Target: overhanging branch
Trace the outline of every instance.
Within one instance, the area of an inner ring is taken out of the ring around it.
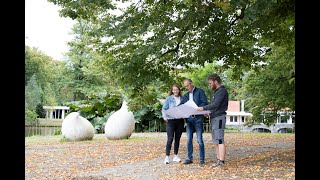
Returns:
[[[181,43],[183,38],[186,34],[189,28],[190,27],[186,27],[183,32],[179,38],[179,42],[178,40],[176,47],[175,45],[175,48],[167,50],[167,51],[163,53],[160,57],[162,57],[167,54],[173,52],[178,53],[179,47]]]

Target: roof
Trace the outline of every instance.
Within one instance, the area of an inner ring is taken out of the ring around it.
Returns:
[[[227,111],[234,112],[240,112],[240,101],[229,101],[228,103],[228,107]]]
[[[290,111],[291,111],[291,109],[287,107],[285,108],[277,109],[269,107],[263,109],[266,110],[271,110],[269,111],[277,110]]]
[[[43,106],[43,109],[64,109],[68,110],[71,109],[67,106]]]
[[[238,116],[238,115],[241,116],[252,116],[252,114],[250,113],[246,113],[248,112],[241,111],[240,105],[240,101],[229,101],[228,104],[227,115]]]
[[[236,116],[238,115],[243,116],[252,116],[252,114],[251,113],[243,112],[244,111],[240,112],[237,112],[227,111],[227,115],[231,116],[229,115]]]

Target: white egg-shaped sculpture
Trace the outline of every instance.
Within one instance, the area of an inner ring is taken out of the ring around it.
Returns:
[[[93,125],[85,118],[81,116],[79,112],[72,112],[66,116],[62,123],[61,131],[62,135],[66,140],[75,141],[86,140],[90,140],[94,137],[94,133],[95,131]]]
[[[134,120],[134,116],[132,112],[128,111],[128,107],[126,101],[123,101],[121,108],[117,111],[112,114],[108,119],[105,125],[105,134],[108,139],[112,140],[125,139],[129,138],[132,134],[134,130],[135,121]]]

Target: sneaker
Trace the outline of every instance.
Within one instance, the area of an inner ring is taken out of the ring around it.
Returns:
[[[219,159],[216,159],[212,165],[212,167],[214,167],[218,165],[220,161]]]
[[[173,157],[173,161],[176,162],[181,162],[181,159],[177,156],[179,155],[176,155]]]
[[[212,167],[216,169],[220,168],[224,166],[224,163],[223,162],[219,160],[218,163],[213,165]]]
[[[204,161],[200,161],[199,165],[202,167],[203,165],[204,167],[205,162]]]
[[[193,161],[188,159],[186,160],[185,160],[183,164],[189,164],[193,163]]]
[[[169,156],[166,156],[164,162],[164,164],[169,164]]]

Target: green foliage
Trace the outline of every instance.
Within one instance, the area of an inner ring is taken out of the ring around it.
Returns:
[[[157,114],[157,106],[159,106],[159,99],[164,98],[169,87],[175,82],[181,84],[184,77],[190,77],[196,85],[205,89],[208,96],[212,93],[206,82],[206,77],[214,71],[220,74],[229,93],[229,100],[246,100],[246,111],[253,112],[256,121],[263,121],[260,116],[263,109],[271,107],[275,110],[288,107],[294,111],[295,107],[294,95],[295,73],[294,57],[295,51],[294,45],[295,27],[295,0],[288,0],[270,1],[266,0],[252,1],[215,1],[211,2],[197,1],[142,1],[138,3],[131,3],[121,14],[115,15],[111,11],[119,8],[114,1],[92,1],[48,0],[61,7],[60,14],[66,17],[70,17],[78,21],[73,30],[76,38],[70,43],[71,51],[68,56],[68,75],[65,81],[67,86],[59,88],[73,93],[73,100],[85,100],[91,94],[101,92],[102,88],[110,92],[116,92],[127,97],[129,109],[136,112],[145,107]],[[32,66],[28,66],[28,76],[33,71]],[[266,123],[271,123],[274,117],[270,116]],[[88,108],[84,110],[89,112],[93,109],[88,104]],[[217,62],[222,64],[216,67]],[[141,113],[141,118],[146,113]]]
[[[155,129],[160,127],[160,131],[161,130],[163,130],[164,126],[163,127],[163,122],[161,110],[161,107],[157,107],[155,110],[154,107],[146,107],[146,106],[140,109],[135,112],[134,113],[135,123],[137,124],[136,127],[135,131],[138,132],[142,132],[159,130],[159,129]]]
[[[25,109],[25,122],[32,125],[37,124],[38,122],[37,118],[38,114],[33,110]]]
[[[292,51],[288,51],[288,48],[282,47],[274,47],[273,50],[267,57],[269,61],[267,65],[261,68],[259,72],[253,71],[249,72],[248,76],[244,82],[244,89],[245,89],[243,93],[247,98],[246,104],[250,107],[250,112],[254,115],[254,119],[258,122],[263,122],[266,124],[273,124],[276,120],[278,110],[286,108],[290,108],[293,112],[295,109],[295,84],[293,79],[294,77],[294,73],[292,73],[294,69],[294,54]],[[263,118],[262,114],[267,108],[274,112],[271,112]]]
[[[135,112],[134,111],[134,115],[135,123],[139,123],[143,121],[144,118],[150,110],[148,109],[150,108],[144,107],[139,110]]]
[[[27,84],[25,88],[25,108],[31,111],[35,111],[38,104],[41,104],[42,100],[42,92],[43,94],[41,87],[38,85],[36,75],[35,73],[30,79]]]
[[[155,87],[157,86],[148,86],[148,91],[146,92],[150,94],[150,99],[152,99],[148,101],[154,101],[154,103],[150,105],[147,104],[149,103],[143,103],[147,101],[141,99],[139,102],[127,100],[132,103],[131,106],[136,108],[133,111],[135,122],[137,125],[135,131],[140,132],[150,131],[155,130],[154,128],[157,123],[157,128],[160,124],[161,128],[159,129],[164,128],[161,126],[162,122],[162,112],[161,114],[162,104],[160,103],[160,99],[166,96],[168,94],[160,93],[159,90]],[[154,97],[158,97],[159,98],[154,98]],[[154,127],[151,129],[149,128]]]
[[[115,111],[111,111],[111,112],[106,113],[106,115],[102,117],[99,117],[97,116],[92,119],[91,122],[93,126],[97,132],[98,133],[102,133],[104,130],[105,125],[108,119]]]
[[[66,55],[67,61],[68,79],[69,77],[67,84],[72,90],[73,97],[72,98],[73,101],[84,100],[87,96],[91,96],[91,94],[99,93],[105,90],[109,91],[107,92],[115,91],[114,89],[109,87],[112,84],[114,84],[113,81],[106,77],[100,72],[95,70],[101,66],[95,66],[95,62],[102,58],[92,49],[91,44],[95,42],[88,33],[93,28],[89,21],[81,20],[72,28],[75,39],[68,43],[70,47],[70,51]]]
[[[25,86],[27,83],[34,74],[36,75],[39,86],[44,90],[47,85],[47,83],[52,84],[55,82],[57,74],[61,71],[61,67],[60,66],[65,62],[53,60],[51,57],[38,50],[38,49],[25,46]]]
[[[286,128],[285,131],[287,133],[294,133],[294,128]]]
[[[242,79],[234,78],[234,74],[235,72],[231,69],[225,70],[222,65],[223,64],[215,63],[207,63],[202,67],[198,67],[194,69],[191,70],[190,73],[186,73],[184,76],[192,79],[195,86],[204,89],[205,92],[207,96],[209,102],[211,101],[212,93],[213,93],[212,89],[208,86],[207,77],[213,73],[217,73],[221,77],[222,83],[226,88],[229,93],[229,100],[242,100],[241,93],[242,83]]]
[[[41,84],[47,82],[50,77],[50,76],[47,70],[48,64],[47,66],[47,61],[52,60],[51,58],[38,50],[38,49],[25,46],[25,87],[33,75],[36,75],[40,83],[38,84],[42,87],[42,89],[44,84]]]
[[[226,125],[225,130],[239,130],[239,128],[231,127],[227,126]]]
[[[70,76],[65,66],[65,62],[53,60],[52,58],[40,51],[39,52],[36,48],[32,48],[25,45],[25,84],[26,86],[34,74],[36,77],[36,83],[40,86],[43,91],[42,96],[41,103],[45,105],[61,105],[65,102],[71,100],[72,96],[70,93],[70,88],[68,85],[68,77]]]
[[[58,141],[62,143],[64,142],[67,142],[68,141],[64,136]]]
[[[77,101],[66,103],[66,105],[70,107],[70,112],[79,111],[81,111],[81,115],[90,121],[95,118],[98,117],[107,117],[108,114],[113,111],[120,109],[122,103],[122,99],[120,95],[111,94],[105,93],[100,93],[98,94],[92,94],[91,96],[87,97],[87,100]]]
[[[102,57],[97,60],[100,67],[112,78],[118,87],[125,87],[128,97],[134,101],[150,105],[156,102],[154,94],[146,93],[150,85],[159,82],[167,87],[179,78],[178,74],[172,73],[178,66],[185,70],[193,69],[194,65],[204,66],[205,63],[211,63],[215,61],[222,61],[225,69],[230,68],[234,71],[233,76],[239,77],[254,66],[266,60],[263,55],[266,51],[265,47],[270,45],[260,41],[265,37],[277,45],[292,43],[291,38],[294,34],[294,0],[282,1],[269,1],[265,0],[257,1],[204,2],[198,1],[142,1],[138,3],[132,3],[119,15],[115,15],[109,12],[118,8],[113,1],[86,1],[76,2],[69,0],[48,0],[61,7],[60,14],[78,20],[79,24],[77,32],[80,40],[70,44],[80,56],[77,60],[82,59],[87,48],[98,51]],[[130,107],[137,110],[139,105],[130,103]],[[230,94],[236,99],[238,91]]]
[[[211,88],[208,86],[207,77],[218,69],[215,65],[211,63],[212,64],[205,64],[204,67],[199,67],[191,71],[189,77],[186,77],[192,79],[194,86],[201,88],[204,90],[207,96],[209,103],[212,92]]]
[[[37,117],[40,118],[45,118],[46,114],[45,115],[45,110],[43,109],[43,105],[42,104],[38,104],[36,108]]]
[[[42,103],[48,106],[57,106],[58,104],[56,96],[56,92],[53,89],[51,85],[51,84],[48,83],[45,87],[45,89],[43,91],[44,96],[43,97],[43,101]]]
[[[225,71],[220,64],[219,64],[215,62],[213,63],[207,63],[202,67],[197,67],[193,69],[188,73],[185,74],[185,77],[188,78],[192,79],[193,83],[196,87],[202,88],[205,92],[207,96],[208,100],[208,102],[210,102],[212,91],[210,87],[208,85],[207,79],[210,74],[215,73],[219,74],[223,82],[224,85],[226,81],[231,81],[225,77]]]
[[[243,123],[243,127],[244,126],[252,127],[254,124],[255,123],[251,120],[247,120],[247,122]]]
[[[55,136],[63,134],[62,133],[60,129],[58,132],[57,130],[54,134]]]

